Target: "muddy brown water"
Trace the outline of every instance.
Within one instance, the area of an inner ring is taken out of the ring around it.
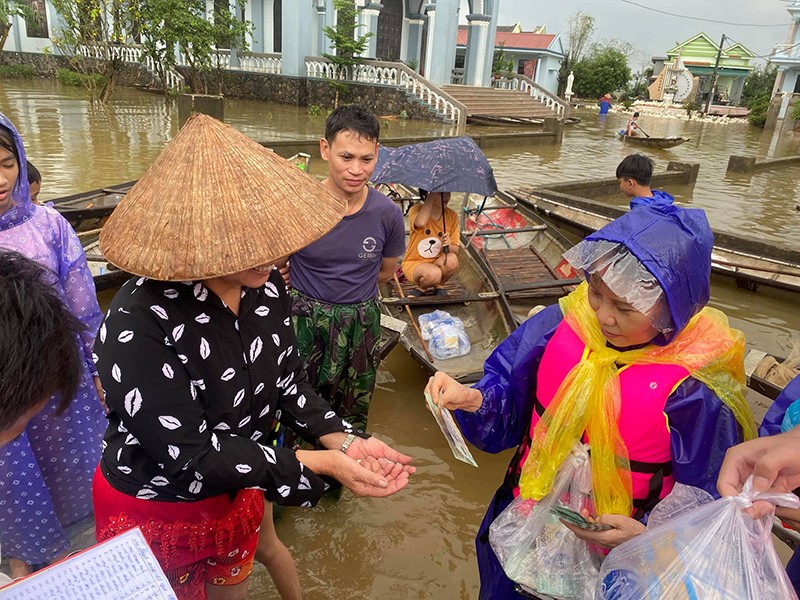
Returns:
[[[477,598],[478,579],[472,539],[488,502],[500,481],[510,453],[492,456],[475,451],[479,469],[455,461],[423,402],[421,391],[428,377],[400,346],[385,361],[370,412],[370,430],[414,458],[419,470],[406,490],[388,500],[358,499],[347,493],[337,502],[326,499],[314,510],[287,509],[277,527],[280,536],[295,555],[306,598]],[[159,96],[120,88],[110,107],[89,106],[81,90],[38,80],[26,82],[4,81],[0,87],[0,108],[21,130],[30,158],[43,173],[43,200],[139,178],[177,129],[177,111]],[[728,155],[781,156],[800,152],[799,145],[791,140],[776,141],[745,125],[716,125],[642,117],[641,124],[652,136],[683,135],[692,141],[673,149],[650,151],[660,171],[671,159],[701,163],[700,179],[695,187],[670,189],[681,202],[707,209],[713,227],[753,236],[800,250],[800,214],[797,210],[800,166],[746,176],[725,176]],[[591,177],[609,177],[629,150],[613,136],[624,124],[625,116],[612,114],[603,121],[592,111],[578,112],[583,121],[567,130],[562,145],[488,152],[501,189],[523,184],[544,184]],[[800,325],[796,299],[786,294],[742,291],[729,282],[714,283],[711,305],[726,311],[734,325],[747,333],[748,345],[784,355],[792,345]],[[323,133],[324,117],[310,117],[303,108],[246,101],[227,101],[225,120],[256,140],[315,139]],[[450,135],[450,126],[390,119],[381,119],[384,136]],[[264,568],[256,566],[250,598],[275,598],[275,591]],[[316,160],[311,172],[323,174],[325,165]],[[757,413],[763,413],[765,402],[752,398]],[[107,304],[112,296],[104,292],[100,303]],[[611,197],[610,202],[625,203],[622,197]]]

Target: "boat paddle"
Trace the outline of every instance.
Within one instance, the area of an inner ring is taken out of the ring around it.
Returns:
[[[441,195],[442,222],[442,230],[443,238],[446,234],[446,222],[445,207],[444,192],[442,192]],[[449,245],[443,245],[442,249],[444,254],[447,255],[449,252]]]

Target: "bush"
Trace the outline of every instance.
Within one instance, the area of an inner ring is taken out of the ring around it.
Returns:
[[[29,79],[35,76],[36,73],[33,67],[29,65],[0,65],[0,79]]]
[[[106,79],[103,75],[96,73],[84,74],[59,67],[56,71],[56,78],[61,84],[76,87],[88,87],[101,88],[106,84]]]
[[[749,122],[754,126],[761,128],[765,127],[770,101],[769,96],[762,96],[749,102],[750,113],[748,117]]]
[[[322,113],[322,108],[318,105],[314,104],[310,106],[309,106],[307,111],[309,116],[313,117],[317,117],[321,115]]]

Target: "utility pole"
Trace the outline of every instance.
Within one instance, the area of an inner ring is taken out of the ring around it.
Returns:
[[[708,97],[706,103],[704,114],[707,115],[710,109],[710,105],[712,101],[717,80],[717,75],[721,56],[726,37],[723,33],[720,43],[714,67],[711,78],[711,84]]]

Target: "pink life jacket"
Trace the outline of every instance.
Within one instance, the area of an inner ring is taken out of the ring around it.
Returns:
[[[628,451],[632,477],[634,517],[639,517],[653,508],[658,501],[670,492],[676,481],[672,474],[670,432],[664,408],[669,397],[690,374],[684,367],[673,365],[641,364],[623,366],[619,371],[621,394],[621,406],[619,420],[619,430]],[[534,428],[570,370],[590,352],[564,319],[546,346],[537,373],[537,384],[531,423],[528,435],[510,466],[508,475],[515,481],[514,496],[519,494],[518,484],[519,476],[528,454]]]

